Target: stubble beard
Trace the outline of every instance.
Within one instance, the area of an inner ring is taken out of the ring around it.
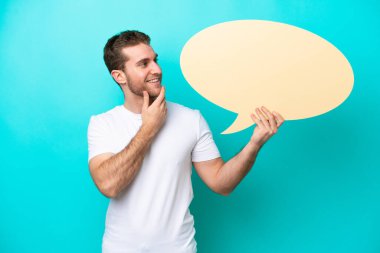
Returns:
[[[159,93],[151,91],[145,82],[144,83],[142,88],[141,88],[137,85],[130,79],[128,75],[126,75],[127,81],[127,85],[130,91],[134,94],[138,96],[143,97],[143,92],[144,90],[148,92],[149,97],[154,100],[158,97]],[[160,77],[159,77],[160,79],[162,78]]]

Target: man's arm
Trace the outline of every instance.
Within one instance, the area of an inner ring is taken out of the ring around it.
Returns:
[[[92,178],[100,191],[107,197],[112,198],[116,197],[119,193],[129,185],[135,177],[140,169],[145,155],[157,134],[161,128],[166,118],[167,110],[165,99],[164,97],[165,89],[162,88],[161,93],[153,103],[149,106],[149,98],[147,92],[144,91],[144,104],[142,110],[142,126],[126,147],[121,151],[114,155],[108,153],[97,156],[91,159],[89,165]]]
[[[206,184],[211,189],[215,192],[223,195],[227,195],[232,192],[235,188],[247,174],[252,167],[256,159],[258,152],[268,139],[275,134],[284,121],[283,117],[279,114],[275,112],[272,113],[263,106],[262,111],[256,109],[258,117],[251,113],[251,118],[256,124],[254,132],[250,140],[243,150],[227,162],[225,164],[221,157],[212,160],[200,162],[194,162],[194,167],[201,178]]]

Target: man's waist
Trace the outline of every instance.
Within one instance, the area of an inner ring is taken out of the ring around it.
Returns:
[[[140,234],[127,233],[123,235],[113,235],[105,231],[103,238],[103,252],[117,252],[120,250],[135,252],[195,252],[192,250],[196,248],[196,243],[194,239],[195,230],[192,226],[191,230],[186,233],[180,233],[176,235],[156,234],[147,233],[143,234],[139,233]],[[182,251],[186,249],[188,251]]]

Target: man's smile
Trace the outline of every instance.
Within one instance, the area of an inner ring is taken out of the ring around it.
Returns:
[[[145,82],[151,83],[155,83],[160,82],[160,78],[153,78],[155,79],[151,79]]]

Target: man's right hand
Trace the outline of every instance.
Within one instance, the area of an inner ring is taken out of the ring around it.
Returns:
[[[166,88],[162,87],[159,95],[151,105],[149,105],[149,96],[147,91],[143,91],[144,99],[142,109],[142,126],[149,134],[156,135],[159,131],[163,125],[165,121],[167,113],[167,109],[165,97],[165,89]]]

